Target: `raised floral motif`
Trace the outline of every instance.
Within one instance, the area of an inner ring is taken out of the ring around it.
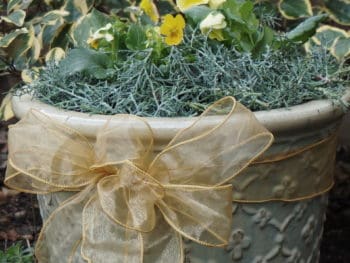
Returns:
[[[260,228],[264,228],[271,218],[271,212],[267,210],[264,208],[260,208],[257,212],[253,217],[253,219],[254,223],[258,224]]]
[[[297,186],[297,182],[293,180],[292,179],[290,176],[284,176],[281,181],[281,183],[273,188],[273,193],[276,198],[288,198],[293,194],[296,192]]]
[[[294,208],[294,210],[295,216],[298,221],[302,219],[304,213],[307,208],[307,203],[305,202],[301,202],[297,204]]]
[[[264,257],[260,255],[259,255],[255,257],[253,261],[253,263],[268,263],[267,259]]]
[[[302,237],[306,244],[310,244],[311,242],[315,231],[316,223],[314,215],[311,215],[308,219],[308,220],[305,226],[302,228],[301,233]]]
[[[295,248],[290,251],[290,255],[287,256],[286,262],[289,263],[305,263],[305,259],[304,261],[301,257],[301,254],[299,250],[300,249]]]
[[[232,233],[230,237],[229,244],[226,249],[226,250],[231,252],[231,256],[233,261],[235,261],[240,260],[243,256],[243,250],[244,250],[250,247],[251,241],[249,237],[247,237],[242,229],[237,229],[232,232]]]

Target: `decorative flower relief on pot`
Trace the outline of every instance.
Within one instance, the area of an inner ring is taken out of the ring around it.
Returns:
[[[235,261],[242,259],[243,255],[243,250],[244,250],[248,249],[251,243],[251,239],[245,235],[244,230],[240,229],[235,229],[231,234],[228,246],[227,245],[226,250],[230,252],[232,260]]]
[[[283,248],[282,251],[281,250],[283,256],[286,256],[286,262],[289,263],[305,263],[305,260],[301,258],[302,256],[300,250],[296,247],[290,250],[287,248]]]
[[[308,219],[306,225],[302,228],[301,233],[303,239],[308,246],[311,242],[313,238],[315,230],[317,223],[315,219],[314,215],[311,215]]]
[[[307,209],[307,204],[303,202],[302,202],[300,203],[299,203],[295,206],[294,211],[295,216],[296,220],[300,221],[302,218],[304,214],[306,209]]]
[[[260,228],[264,228],[269,221],[272,217],[271,212],[268,210],[264,208],[260,208],[257,212],[252,218],[254,222],[254,223],[258,224]]]
[[[296,192],[298,183],[289,176],[284,176],[281,181],[281,183],[273,188],[273,192],[275,197],[278,198],[288,198],[293,194]]]

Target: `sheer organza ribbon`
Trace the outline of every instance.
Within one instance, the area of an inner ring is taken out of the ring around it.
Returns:
[[[145,119],[130,115],[117,115],[112,117],[98,133],[96,141],[92,142],[78,132],[38,111],[31,110],[26,117],[10,128],[9,135],[9,155],[8,168],[5,182],[8,186],[25,192],[41,194],[63,191],[76,191],[77,193],[60,205],[50,216],[44,225],[36,245],[36,255],[39,262],[51,263],[74,262],[108,263],[113,262],[137,263],[141,262],[164,263],[183,263],[182,236],[205,246],[220,247],[227,245],[231,229],[232,185],[228,182],[238,174],[268,148],[273,140],[272,134],[259,124],[251,112],[231,97],[225,97],[212,105],[186,129],[181,130],[161,152],[156,155],[153,149],[153,136],[151,128]]]

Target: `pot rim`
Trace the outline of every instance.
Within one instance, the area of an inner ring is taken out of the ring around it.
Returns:
[[[316,100],[302,104],[285,108],[253,112],[260,123],[273,133],[280,133],[301,130],[313,130],[326,125],[332,124],[341,118],[345,112],[344,108],[340,104],[336,104],[330,100]],[[60,109],[33,99],[33,96],[28,95],[16,96],[12,96],[12,106],[15,114],[20,120],[31,109],[35,109],[47,114],[56,120],[62,121],[67,125],[78,130],[87,136],[94,136],[101,125],[105,124],[106,120],[110,119],[112,115],[107,115],[91,114],[65,110]],[[195,117],[144,117],[154,131],[161,130],[174,131],[174,136],[176,131],[189,126]],[[346,103],[350,102],[350,91],[343,96],[342,101]]]

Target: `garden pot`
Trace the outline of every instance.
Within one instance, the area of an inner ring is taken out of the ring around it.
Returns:
[[[255,112],[257,119],[269,130],[273,133],[275,140],[272,146],[257,160],[232,180],[234,201],[232,205],[233,221],[229,244],[226,248],[211,248],[199,245],[189,240],[184,240],[185,262],[198,263],[222,263],[227,262],[248,263],[269,262],[276,263],[293,262],[297,263],[305,262],[316,263],[319,259],[319,249],[327,202],[327,191],[334,185],[332,176],[334,164],[337,138],[336,133],[344,112],[341,107],[335,105],[329,101],[314,101],[305,104],[283,109]],[[21,118],[32,108],[40,111],[78,131],[93,141],[96,133],[110,116],[94,115],[59,110],[55,108],[33,100],[29,96],[13,97],[13,108],[17,117]],[[155,151],[160,151],[175,135],[179,130],[189,126],[193,122],[193,118],[146,118],[154,133],[155,145]],[[52,194],[38,196],[40,209],[44,221],[56,207],[73,194],[66,192],[61,192]],[[255,200],[247,197],[254,196]]]

